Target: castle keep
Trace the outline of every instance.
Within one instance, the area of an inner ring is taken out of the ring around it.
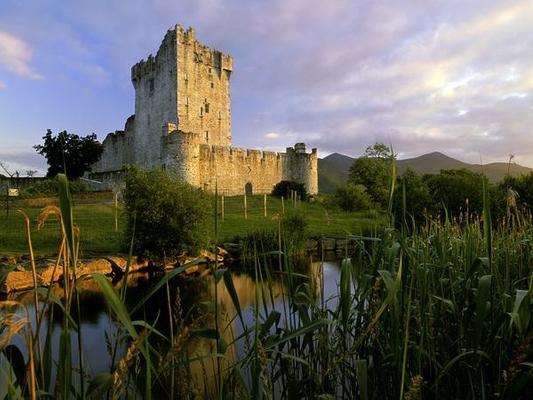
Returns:
[[[126,164],[135,165],[149,170],[163,168],[170,174],[209,191],[214,191],[216,186],[219,192],[228,195],[248,193],[270,193],[274,185],[282,180],[291,180],[305,184],[307,191],[312,194],[318,193],[317,162],[316,148],[307,154],[303,142],[287,149],[286,154],[256,150],[245,150],[231,146],[230,78],[233,68],[233,61],[231,57],[217,50],[213,50],[199,43],[192,28],[185,31],[179,24],[167,32],[155,57],[151,55],[132,67],[131,78],[135,91],[135,114],[127,119],[124,130],[108,134],[103,142],[104,151],[100,160],[92,166],[91,178],[100,180],[109,185],[121,179],[123,169]]]

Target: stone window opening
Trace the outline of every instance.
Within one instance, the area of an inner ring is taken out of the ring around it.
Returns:
[[[211,84],[210,83],[212,90],[214,88],[214,84],[212,81]]]
[[[149,81],[149,89],[150,93],[153,93],[154,91],[154,80],[152,77]]]
[[[209,103],[207,103],[204,105],[205,111],[205,113],[209,113]]]
[[[205,131],[205,138],[206,142],[209,142],[209,132],[207,131]]]
[[[209,75],[210,74],[212,73],[212,69],[210,68],[208,68]]]
[[[199,116],[202,117],[203,115],[203,107],[200,107],[200,109]]]

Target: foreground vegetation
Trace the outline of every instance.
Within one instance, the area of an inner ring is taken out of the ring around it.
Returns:
[[[485,198],[483,219],[474,216],[454,221],[426,220],[423,225],[399,224],[398,229],[386,229],[371,237],[349,236],[356,246],[350,258],[343,260],[337,296],[329,301],[322,297],[320,271],[301,272],[283,246],[269,255],[256,250],[253,265],[255,288],[252,322],[243,319],[244,303],[238,296],[228,270],[212,270],[213,296],[186,309],[176,282],[185,267],[180,267],[165,275],[133,306],[127,307],[125,285],[118,291],[100,274],[78,277],[74,274],[63,274],[63,300],[56,298],[49,289],[34,289],[35,324],[30,323],[32,309],[12,301],[1,302],[0,361],[2,376],[7,378],[4,392],[8,397],[111,398],[141,397],[148,398],[331,398],[362,399],[479,398],[530,399],[533,379],[533,276],[533,220],[514,208],[513,217],[491,225],[487,194]],[[74,360],[74,343],[83,348],[83,338],[78,319],[78,284],[89,277],[97,282],[117,323],[110,329],[108,346],[112,361],[108,372],[88,377],[82,359]],[[62,179],[60,257],[68,271],[74,271],[78,254],[78,237],[74,228],[66,181]],[[50,332],[39,332],[42,320],[59,311],[62,322],[58,359],[52,360],[50,349]],[[189,351],[190,345],[199,341],[212,342],[202,354]],[[25,338],[22,346],[10,342],[15,333]],[[227,293],[231,306],[221,306],[222,293]],[[163,293],[161,305],[153,305],[156,293]],[[198,381],[194,372],[199,363],[203,374]],[[234,345],[239,343],[243,353],[237,355]],[[284,295],[280,297],[276,287],[280,287]],[[50,374],[56,362],[56,374]],[[287,235],[281,228],[279,237]],[[119,352],[122,344],[128,350]]]

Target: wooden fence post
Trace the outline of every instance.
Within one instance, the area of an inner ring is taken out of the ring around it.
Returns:
[[[224,221],[225,207],[225,202],[224,204],[225,199],[223,194],[221,197],[221,220]]]
[[[245,192],[243,197],[244,203],[244,217],[247,221],[247,197]]]
[[[115,221],[115,232],[118,232],[118,196],[117,192],[114,192],[114,197],[115,213],[114,217]]]
[[[267,215],[267,198],[266,194],[264,194],[263,199],[264,216],[266,219]]]

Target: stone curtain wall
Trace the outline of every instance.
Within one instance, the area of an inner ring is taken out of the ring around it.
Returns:
[[[246,185],[255,194],[270,193],[275,185],[283,179],[296,181],[304,183],[311,194],[317,193],[318,186],[316,177],[317,165],[317,154],[315,149],[312,153],[298,152],[293,148],[288,148],[286,153],[279,153],[256,150],[246,150],[234,147],[203,144],[200,135],[173,130],[174,126],[170,124],[165,128],[164,151],[165,169],[168,173],[184,180],[207,191],[214,192],[216,187],[219,194],[232,195],[243,195]]]
[[[231,146],[230,82],[230,78],[233,67],[233,62],[231,57],[201,44],[196,39],[194,29],[190,28],[184,32],[182,28],[177,25],[176,32],[178,47],[178,112],[179,118],[178,129],[184,132],[194,132],[199,134],[202,143],[226,146]]]
[[[177,25],[167,32],[155,57],[151,55],[132,67],[131,77],[135,92],[135,115],[128,119],[124,130],[109,134],[104,141],[104,152],[100,161],[93,165],[91,178],[104,182],[103,186],[118,186],[123,178],[121,171],[126,163],[150,170],[164,168],[169,174],[209,191],[214,191],[217,184],[219,193],[229,195],[242,195],[247,187],[253,194],[270,193],[275,184],[282,180],[290,180],[304,183],[309,193],[318,193],[317,162],[316,148],[310,153],[306,153],[304,144],[300,143],[287,149],[287,153],[262,152],[258,150],[247,150],[231,147],[230,79],[233,68],[233,61],[231,57],[199,43],[192,28],[185,31]]]
[[[219,193],[226,195],[243,195],[247,184],[253,194],[270,193],[276,183],[280,181],[283,173],[282,168],[282,155],[272,152],[262,152],[258,150],[245,150],[240,148],[221,146],[213,146],[202,144],[200,148],[199,166],[200,186],[208,191],[215,192],[215,184]]]

